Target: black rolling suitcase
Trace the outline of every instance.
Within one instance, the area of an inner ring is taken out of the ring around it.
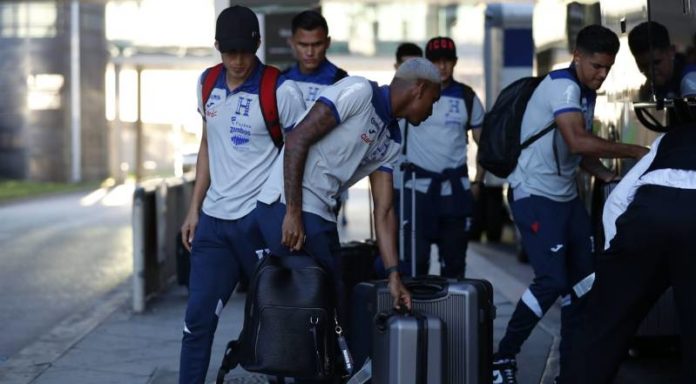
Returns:
[[[416,311],[403,313],[396,311],[380,313],[375,319],[373,330],[374,349],[373,372],[373,383],[386,384],[441,384],[446,382],[443,378],[443,369],[446,339],[445,325],[439,317]]]
[[[445,374],[443,383],[454,384],[491,384],[492,378],[493,321],[495,315],[492,286],[488,281],[472,279],[455,280],[434,276],[412,278],[404,278],[403,282],[412,293],[414,311],[431,314],[441,318],[445,325],[447,337],[444,365]],[[374,318],[379,312],[391,310],[393,300],[389,293],[386,280],[359,283],[354,290],[352,303],[351,330],[360,330],[371,329],[374,325]],[[373,349],[373,340],[369,340],[365,331],[350,332],[349,342],[356,367],[361,367],[368,357],[377,358]],[[377,368],[373,362],[373,371]]]
[[[374,234],[372,216],[372,201],[371,190],[368,185],[368,191],[370,234],[369,239],[362,241],[352,241],[341,243],[339,262],[344,291],[343,298],[346,310],[346,315],[344,319],[347,329],[350,329],[350,322],[352,307],[349,303],[352,301],[351,297],[354,287],[359,283],[376,279],[375,262],[379,255],[379,250],[374,238]]]

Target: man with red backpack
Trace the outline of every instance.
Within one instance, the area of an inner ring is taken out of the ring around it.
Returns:
[[[191,263],[189,293],[181,350],[179,383],[204,383],[210,359],[211,348],[220,313],[242,275],[252,275],[257,260],[255,251],[265,248],[252,216],[257,196],[283,143],[283,130],[290,129],[306,108],[300,91],[293,81],[279,78],[279,70],[265,65],[254,55],[260,44],[259,24],[255,14],[247,7],[233,6],[222,11],[216,22],[215,47],[221,54],[222,63],[203,71],[198,86],[198,109],[204,121],[202,138],[196,166],[196,179],[189,211],[181,229],[183,245],[191,251]]]

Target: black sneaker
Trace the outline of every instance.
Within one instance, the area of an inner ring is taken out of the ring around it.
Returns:
[[[498,359],[493,362],[493,384],[517,384],[516,375],[517,368],[515,359],[511,359]]]

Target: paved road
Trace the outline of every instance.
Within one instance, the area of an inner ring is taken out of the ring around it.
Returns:
[[[0,336],[0,362],[16,353],[69,315],[92,306],[103,296],[129,277],[132,270],[131,212],[132,186],[125,185],[110,189],[104,189],[31,200],[0,206],[0,322],[2,329]]]

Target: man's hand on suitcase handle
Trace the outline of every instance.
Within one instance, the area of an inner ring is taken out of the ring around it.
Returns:
[[[388,285],[391,295],[394,299],[394,308],[398,309],[402,305],[406,306],[407,310],[412,310],[411,294],[401,281],[399,273],[395,271],[389,274],[388,279]]]

